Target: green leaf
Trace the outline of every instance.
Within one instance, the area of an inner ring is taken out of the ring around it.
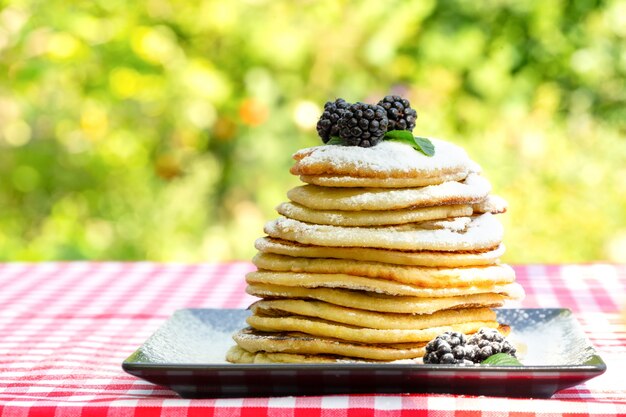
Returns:
[[[335,136],[332,136],[328,142],[327,141],[326,145],[344,145],[344,141],[339,137]]]
[[[383,138],[383,140],[387,140],[399,142],[407,144],[411,146],[416,150],[430,157],[434,155],[435,151],[434,145],[429,139],[421,137],[415,137],[411,132],[404,130],[394,130],[387,132]]]
[[[390,140],[407,143],[408,144],[413,144],[414,137],[410,131],[404,130],[392,130],[385,133],[383,140]]]
[[[504,353],[498,353],[489,357],[480,363],[485,365],[504,366],[524,366],[518,359],[511,355]]]
[[[418,137],[414,137],[414,141],[415,143],[419,148],[418,150],[420,151],[427,156],[432,157],[435,153],[435,149],[434,145],[428,138]]]

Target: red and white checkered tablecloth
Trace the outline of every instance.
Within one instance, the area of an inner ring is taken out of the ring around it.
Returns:
[[[427,394],[395,395],[369,395],[194,400],[179,399],[174,392],[123,373],[121,363],[177,309],[189,307],[246,307],[253,299],[244,293],[244,274],[253,268],[248,262],[192,265],[145,263],[23,263],[0,264],[0,416],[41,416],[46,415],[101,416],[133,415],[140,416],[231,416],[264,414],[297,416],[324,415],[340,416],[365,415],[386,416],[424,410],[436,411],[438,415],[498,416],[505,415],[626,415],[626,265],[591,264],[581,265],[532,265],[516,267],[519,282],[527,289],[524,307],[566,307],[571,308],[609,367],[606,373],[579,386],[560,392],[550,400],[497,398]]]

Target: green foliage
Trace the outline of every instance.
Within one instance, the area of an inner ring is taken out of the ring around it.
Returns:
[[[405,143],[413,147],[415,150],[420,152],[427,156],[433,156],[435,153],[435,148],[432,142],[427,138],[415,136],[410,132],[405,130],[393,130],[386,133],[383,140],[388,140]]]
[[[345,146],[344,140],[337,136],[332,136],[326,143],[326,145],[338,145]]]
[[[623,0],[593,1],[381,1],[335,2],[146,0],[142,2],[105,1],[75,2],[23,0],[0,6],[0,258],[5,260],[110,259],[198,260],[248,258],[254,253],[253,240],[262,235],[263,222],[275,216],[273,209],[299,180],[288,174],[291,153],[300,148],[320,144],[314,125],[325,101],[338,97],[375,102],[388,93],[405,94],[419,113],[415,135],[443,137],[464,146],[483,167],[495,190],[509,200],[511,210],[503,218],[507,233],[507,262],[582,261],[598,259],[626,260],[626,56],[624,52],[626,4]]]
[[[505,366],[523,366],[523,364],[515,357],[509,354],[505,353],[498,353],[488,357],[488,358],[481,362],[482,365]]]

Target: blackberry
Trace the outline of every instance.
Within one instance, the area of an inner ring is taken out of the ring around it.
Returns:
[[[415,124],[417,117],[416,111],[410,107],[409,101],[397,95],[388,95],[379,101],[378,105],[383,107],[386,111],[389,122],[388,126],[388,130],[406,130],[411,131],[415,128]]]
[[[425,348],[426,353],[423,359],[425,364],[457,364],[470,365],[476,362],[474,360],[477,353],[477,346],[466,344],[466,338],[464,334],[457,332],[445,332],[428,343]]]
[[[476,363],[480,363],[492,355],[499,353],[505,353],[515,357],[516,349],[496,329],[486,328],[482,328],[476,333],[469,337],[457,332],[446,332],[429,342],[426,346],[426,353],[423,359],[425,364],[461,364],[468,365]]]
[[[332,136],[338,136],[338,128],[337,123],[343,113],[351,104],[340,98],[332,102],[327,102],[324,106],[324,110],[316,126],[318,134],[324,143],[328,142]]]
[[[384,108],[380,106],[367,104],[359,102],[348,107],[344,112],[338,122],[339,136],[344,140],[346,145],[353,146],[369,147],[374,146],[380,142],[387,130],[388,124],[388,120],[386,112]]]
[[[477,350],[477,354],[475,360],[477,362],[481,362],[488,358],[488,357],[498,353],[505,353],[515,357],[516,355],[516,350],[511,343],[505,340],[504,336],[495,329],[487,328],[483,328],[467,339],[467,344],[470,345],[476,346]]]

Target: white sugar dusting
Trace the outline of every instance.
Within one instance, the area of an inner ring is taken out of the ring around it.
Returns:
[[[478,203],[473,204],[473,208],[474,212],[479,213],[485,213],[489,212],[494,214],[499,213],[503,213],[507,211],[508,205],[507,201],[503,198],[499,196],[495,195],[488,195],[486,199]]]
[[[433,206],[446,203],[451,200],[457,202],[470,202],[482,200],[487,196],[491,189],[490,182],[478,174],[471,174],[462,182],[451,181],[436,185],[415,188],[395,189],[371,189],[367,188],[359,189],[348,189],[324,187],[312,185],[299,186],[289,191],[288,196],[290,200],[310,208],[328,210],[379,210],[404,208],[414,206]]]
[[[146,342],[141,348],[141,354],[152,363],[224,363],[227,350],[233,345],[232,331],[221,331],[215,328],[195,315],[193,310],[180,310],[169,320],[152,336]]]
[[[435,146],[435,154],[431,158],[405,144],[391,141],[383,141],[371,148],[340,146],[330,146],[326,145],[302,149],[292,156],[298,161],[298,165],[304,169],[308,166],[323,164],[332,164],[337,171],[353,172],[360,171],[379,172],[386,173],[394,171],[399,172],[433,172],[458,169],[470,170],[479,172],[480,168],[476,163],[471,161],[464,149],[449,142],[437,139],[430,139]]]
[[[565,314],[560,314],[556,316],[542,314],[540,309],[532,313],[520,309],[514,321],[524,323],[521,329],[514,329],[508,338],[518,351],[517,356],[525,366],[546,366],[581,365],[585,363],[596,353],[583,332],[571,315]]]
[[[460,232],[464,231],[468,227],[471,222],[471,217],[455,217],[455,218],[427,221],[419,223],[421,227],[435,230],[436,229],[445,229],[453,231]]]
[[[264,230],[269,236],[290,240],[294,240],[301,243],[325,246],[358,246],[394,249],[425,250],[469,250],[492,247],[500,243],[503,235],[502,225],[493,215],[487,213],[472,219],[464,231],[453,231],[446,229],[429,230],[420,228],[418,224],[412,225],[413,230],[409,229],[407,225],[396,227],[346,227],[310,224],[282,217],[267,223]]]

